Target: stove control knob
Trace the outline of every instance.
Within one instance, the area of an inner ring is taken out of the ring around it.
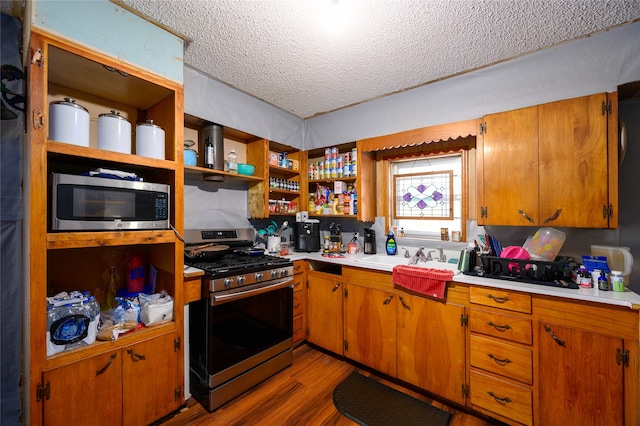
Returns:
[[[224,280],[224,287],[228,288],[232,287],[234,282],[233,278],[227,278],[225,279]]]
[[[278,271],[276,270],[271,270],[271,277],[274,279],[278,278]]]
[[[280,271],[280,276],[283,277],[289,276],[288,275],[288,270],[284,268]]]
[[[244,276],[238,276],[236,280],[238,285],[244,285],[246,282],[246,280]]]
[[[263,274],[261,273],[256,273],[255,276],[255,281],[257,282],[261,282],[263,279]]]

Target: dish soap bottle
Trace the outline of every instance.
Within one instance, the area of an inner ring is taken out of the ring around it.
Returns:
[[[386,249],[387,255],[396,255],[397,253],[397,247],[395,237],[392,231],[389,231],[386,242]]]
[[[236,150],[231,149],[228,155],[227,167],[226,171],[232,173],[238,173],[238,168],[237,159],[238,157],[235,151]]]

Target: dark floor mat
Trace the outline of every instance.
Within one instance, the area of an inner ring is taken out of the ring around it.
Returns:
[[[391,426],[399,425],[408,426],[412,425],[429,426],[447,426],[451,420],[452,414],[439,409],[369,378],[354,372],[334,389],[333,400],[335,407],[345,416],[361,425],[370,426]]]

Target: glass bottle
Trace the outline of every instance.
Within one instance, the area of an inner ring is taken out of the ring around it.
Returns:
[[[116,295],[117,286],[116,281],[116,270],[115,266],[110,266],[109,279],[106,289],[105,294],[105,310],[111,310],[115,308],[117,304],[115,299]]]
[[[237,161],[238,157],[235,151],[236,150],[231,149],[228,155],[227,164],[227,171],[231,173],[238,173],[238,165]]]
[[[207,138],[205,143],[205,147],[204,166],[207,168],[211,168],[211,170],[214,166],[214,147],[213,142],[211,137]]]

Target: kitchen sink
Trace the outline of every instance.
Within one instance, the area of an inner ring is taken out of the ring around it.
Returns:
[[[374,255],[365,255],[367,256],[355,258],[353,261],[364,266],[367,264],[370,265],[376,265],[378,268],[383,267],[383,269],[392,270],[395,265],[408,265],[410,259],[400,256]],[[424,262],[418,261],[415,266],[429,268],[452,270],[455,274],[460,272],[457,267],[457,263],[440,262],[435,260]]]

